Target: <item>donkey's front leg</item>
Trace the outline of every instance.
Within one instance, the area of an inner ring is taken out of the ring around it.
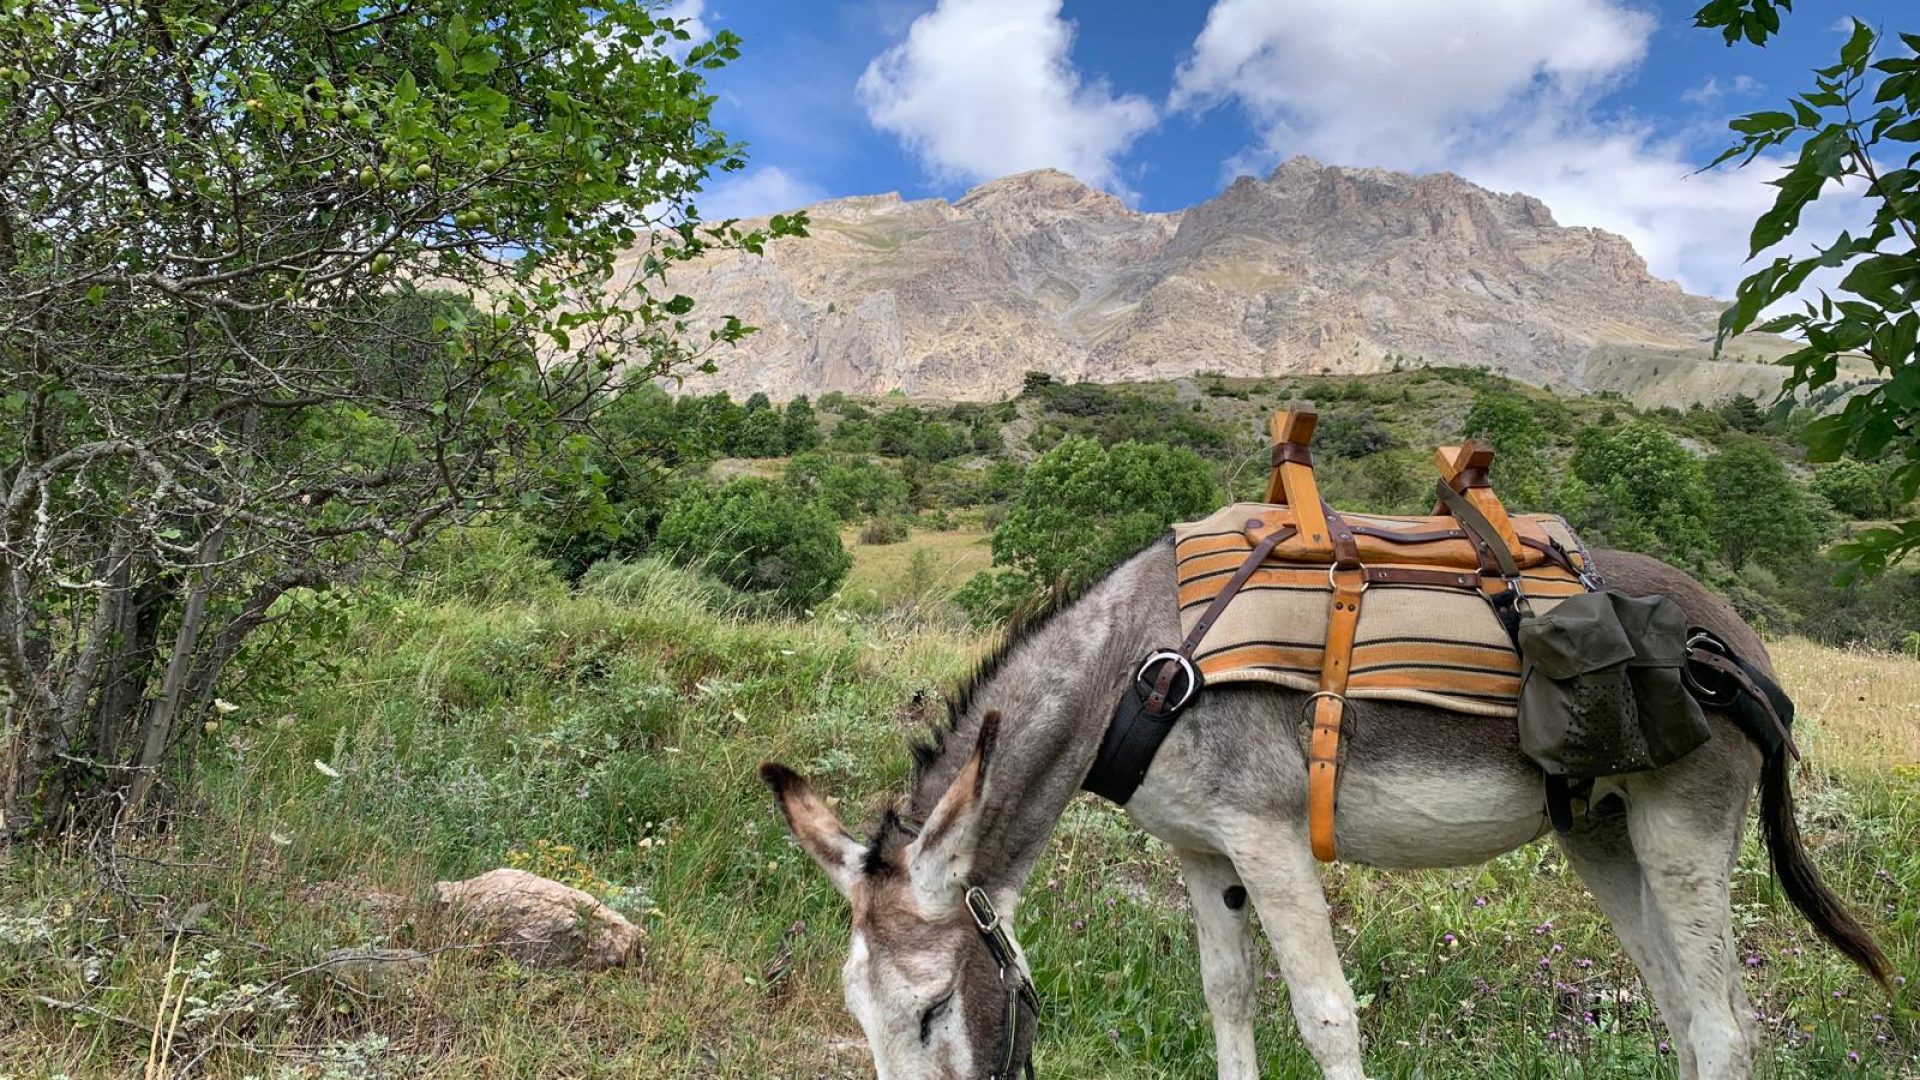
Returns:
[[[1248,888],[1288,988],[1301,1037],[1328,1080],[1365,1080],[1360,1046],[1356,1002],[1343,972],[1331,930],[1330,914],[1303,822],[1250,819],[1231,831],[1227,840],[1234,867]]]
[[[1253,1021],[1257,983],[1253,934],[1249,924],[1248,895],[1230,861],[1221,855],[1180,849],[1179,856],[1191,901],[1205,996],[1214,1031],[1220,1080],[1258,1080],[1258,1066],[1255,1054]]]

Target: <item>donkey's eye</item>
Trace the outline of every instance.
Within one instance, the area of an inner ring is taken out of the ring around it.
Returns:
[[[952,1001],[953,993],[949,991],[926,1008],[923,1012],[920,1019],[920,1040],[924,1045],[930,1041],[932,1023],[944,1013]]]

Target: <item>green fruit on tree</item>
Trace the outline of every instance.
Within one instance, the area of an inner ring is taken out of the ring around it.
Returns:
[[[373,273],[383,273],[392,265],[392,256],[388,253],[382,252],[374,257],[370,264],[370,268]]]
[[[369,165],[359,170],[358,181],[362,186],[370,188],[376,186],[379,178],[377,172]]]
[[[340,114],[344,119],[351,120],[356,119],[361,113],[360,107],[354,101],[346,101],[340,107]]]
[[[434,167],[429,163],[424,162],[415,167],[414,173],[414,177],[419,180],[424,181],[432,179],[434,175]]]

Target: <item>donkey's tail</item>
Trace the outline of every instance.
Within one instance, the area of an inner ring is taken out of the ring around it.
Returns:
[[[1785,746],[1775,748],[1766,758],[1761,779],[1761,818],[1774,872],[1791,902],[1825,940],[1890,991],[1890,962],[1866,929],[1848,912],[1839,897],[1824,883],[1804,848],[1796,820],[1791,781],[1791,765]]]

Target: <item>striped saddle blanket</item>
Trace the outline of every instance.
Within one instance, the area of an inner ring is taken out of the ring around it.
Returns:
[[[1460,568],[1469,539],[1454,519],[1389,517],[1348,513],[1343,516],[1362,537],[1368,581],[1359,615],[1346,698],[1410,701],[1480,716],[1515,717],[1520,685],[1520,662],[1513,645],[1480,588],[1478,572]],[[1326,561],[1289,559],[1289,544],[1280,544],[1228,604],[1192,659],[1210,685],[1261,681],[1311,693],[1319,688],[1333,584]],[[1285,507],[1239,502],[1204,519],[1174,526],[1182,630],[1189,632]],[[1536,613],[1585,590],[1577,571],[1553,553],[1582,550],[1563,519],[1549,515],[1512,515],[1512,528],[1527,549],[1542,556],[1522,566],[1521,587]]]

